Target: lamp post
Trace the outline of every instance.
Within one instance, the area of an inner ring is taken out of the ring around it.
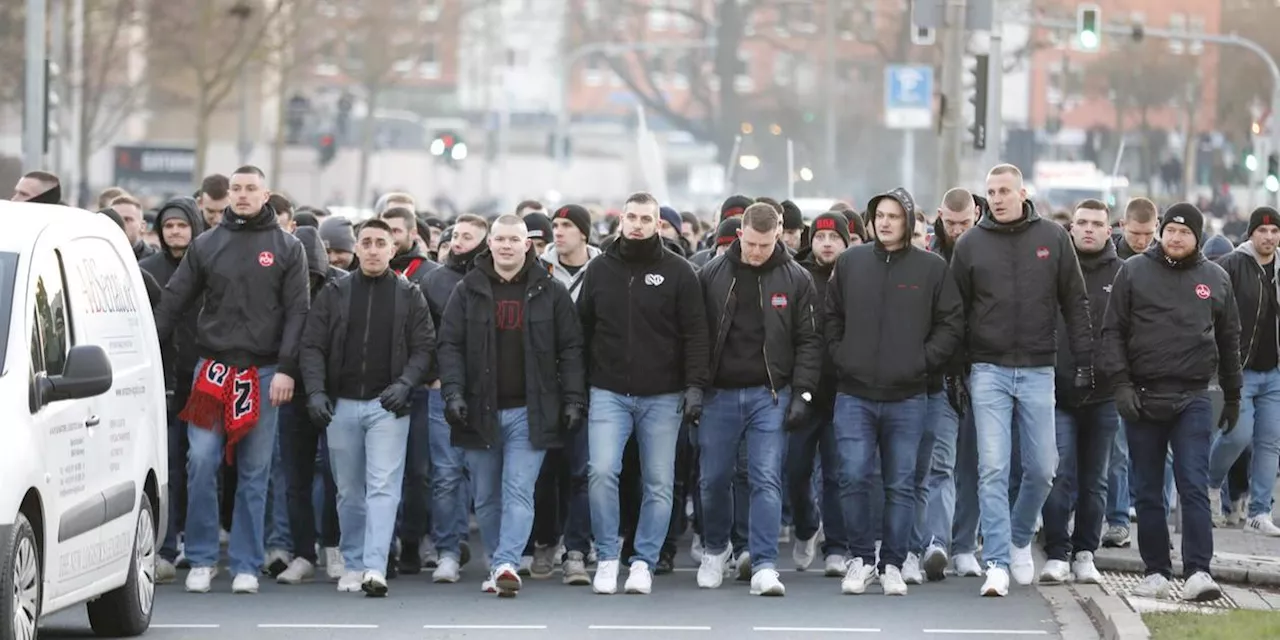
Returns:
[[[249,136],[249,96],[247,63],[238,69],[239,99],[238,130],[238,144],[239,164],[243,165],[248,164],[250,155],[253,149],[253,143]],[[239,0],[230,8],[229,13],[237,22],[242,34],[247,27],[253,12],[251,4],[246,0]]]

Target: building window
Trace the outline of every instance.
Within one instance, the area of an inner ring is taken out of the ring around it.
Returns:
[[[441,67],[438,55],[437,45],[434,40],[428,40],[423,45],[421,56],[418,67],[419,74],[424,78],[429,79],[438,79],[441,74]]]
[[[583,81],[586,86],[598,87],[604,84],[608,69],[603,59],[597,55],[592,55],[587,58],[583,65]]]
[[[788,86],[791,82],[795,67],[795,57],[793,53],[782,51],[778,51],[773,58],[774,83],[780,86]]]
[[[1175,13],[1170,16],[1170,30],[1176,33],[1185,33],[1187,30],[1187,17],[1185,14]],[[1172,53],[1176,55],[1182,55],[1186,50],[1186,42],[1179,39],[1171,39],[1169,42],[1169,48]]]
[[[751,53],[748,51],[744,51],[739,54],[742,67],[739,74],[734,79],[735,88],[738,92],[745,93],[751,92],[754,88],[754,84],[751,72]]]
[[[671,20],[671,15],[667,8],[667,4],[666,0],[652,0],[646,14],[648,29],[652,31],[664,31],[670,26]]]
[[[801,33],[813,33],[817,31],[817,27],[814,15],[814,9],[812,4],[796,4],[789,7],[789,19],[788,28],[793,31]]]
[[[424,22],[435,22],[439,20],[442,9],[442,0],[422,0],[422,5],[419,14],[419,19]]]

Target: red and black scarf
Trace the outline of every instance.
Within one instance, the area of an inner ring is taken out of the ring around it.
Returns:
[[[234,445],[251,431],[259,419],[261,392],[257,367],[237,368],[210,360],[205,360],[194,383],[189,400],[180,413],[179,418],[191,424],[211,430],[221,424],[226,437],[226,457],[228,464],[233,463]]]

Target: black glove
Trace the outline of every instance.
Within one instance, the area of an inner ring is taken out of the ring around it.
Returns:
[[[468,423],[468,409],[465,401],[462,397],[454,395],[446,399],[445,404],[445,418],[447,423],[453,428],[458,429],[462,429],[466,427]]]
[[[585,421],[585,414],[584,407],[578,403],[565,403],[562,408],[562,425],[567,433],[575,433],[581,428]]]
[[[1075,369],[1075,373],[1073,387],[1078,390],[1091,389],[1094,385],[1094,374],[1092,366],[1080,366]]]
[[[309,395],[307,406],[307,410],[311,420],[315,426],[322,428],[328,427],[333,418],[334,408],[334,404],[326,394],[322,392],[316,392]]]
[[[960,420],[964,418],[970,405],[970,398],[964,376],[954,375],[952,376],[947,376],[944,381],[948,402],[957,415]]]
[[[1136,390],[1131,384],[1120,384],[1115,387],[1114,395],[1117,409],[1122,418],[1128,422],[1133,423],[1140,421],[1141,403]]]
[[[686,389],[681,400],[679,410],[683,416],[683,423],[695,430],[699,423],[702,415],[703,403],[703,391],[699,388],[691,387]]]
[[[1241,391],[1238,389],[1224,389],[1224,403],[1218,425],[1218,427],[1224,435],[1231,432],[1236,426],[1238,422],[1241,406]]]
[[[412,406],[412,387],[398,379],[382,391],[379,397],[382,408],[398,417],[402,417],[408,414]]]
[[[803,391],[792,394],[784,423],[785,430],[789,432],[804,428],[810,423],[811,405],[810,401],[805,399],[806,394],[811,398],[811,393]]]

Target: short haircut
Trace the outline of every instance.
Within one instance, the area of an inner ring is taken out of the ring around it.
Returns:
[[[60,185],[60,180],[56,175],[52,173],[44,171],[36,170],[27,173],[22,177],[35,180],[52,185]]]
[[[516,206],[515,211],[517,215],[522,211],[527,208],[527,209],[544,210],[545,208],[542,203],[536,200],[523,200]]]
[[[841,201],[836,201],[829,207],[829,211],[839,212],[852,211],[853,207],[849,204],[845,202]]]
[[[380,209],[388,209],[395,205],[406,205],[410,209],[416,208],[416,202],[412,195],[402,192],[390,192],[382,196],[379,200]]]
[[[971,192],[963,188],[954,188],[949,190],[944,194],[943,201],[943,207],[947,210],[956,213],[967,211],[975,205]]]
[[[651,193],[641,191],[630,194],[623,205],[632,203],[646,205],[650,204],[658,206],[658,201]]]
[[[917,209],[914,213],[915,222],[928,225],[927,220],[923,212]]]
[[[493,226],[502,225],[518,225],[524,227],[526,226],[522,218],[514,214],[504,214],[497,217],[493,222]]]
[[[243,165],[235,170],[231,175],[255,175],[265,180],[266,178],[265,174],[259,167],[252,165]]]
[[[201,189],[201,194],[205,195],[214,200],[220,200],[228,197],[229,191],[229,180],[227,176],[220,174],[213,174],[203,178]]]
[[[114,208],[119,205],[131,205],[141,210],[143,206],[140,201],[131,196],[126,194],[117,197],[112,200],[109,205],[110,207]]]
[[[784,212],[782,205],[777,201],[769,197],[757,197],[755,201],[757,203],[762,203],[770,205],[775,211],[776,215],[782,215]]]
[[[695,231],[699,226],[699,221],[696,215],[688,210],[681,213],[682,223],[689,224]]]
[[[102,209],[106,208],[117,198],[124,195],[128,195],[124,189],[116,186],[105,188],[98,196],[97,201],[97,208]]]
[[[1012,164],[1006,163],[995,165],[988,173],[988,177],[999,175],[1011,175],[1017,178],[1020,183],[1023,179],[1023,174],[1019,168]]]
[[[1158,214],[1157,208],[1154,202],[1147,198],[1143,197],[1135,197],[1126,204],[1125,219],[1134,223],[1143,224],[1150,222],[1156,219]]]
[[[1099,211],[1109,214],[1110,210],[1106,204],[1096,199],[1091,198],[1082,200],[1075,206],[1074,210],[1084,209],[1088,210]]]
[[[356,235],[368,228],[379,229],[389,234],[393,233],[391,228],[384,220],[377,218],[371,218],[361,223],[356,231]]]
[[[483,218],[477,215],[468,213],[458,215],[454,222],[454,226],[461,224],[467,224],[482,229],[487,233],[489,226],[488,222]]]
[[[417,219],[413,211],[407,208],[399,206],[392,206],[381,213],[379,217],[381,220],[394,219],[401,220],[405,224],[407,229],[416,228],[417,223]]]
[[[277,193],[272,193],[268,198],[267,204],[274,209],[276,213],[286,213],[292,218],[294,214],[294,208],[292,202],[284,196]]]
[[[742,228],[750,228],[756,232],[767,233],[775,231],[780,224],[778,211],[770,203],[758,202],[747,207],[743,213]]]

